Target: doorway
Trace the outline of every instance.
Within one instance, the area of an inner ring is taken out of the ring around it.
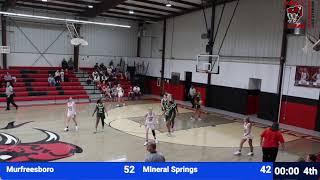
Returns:
[[[251,78],[249,80],[248,96],[247,105],[247,114],[250,115],[257,114],[259,111],[260,95],[261,89],[261,85],[262,81],[261,79]]]
[[[190,100],[189,97],[189,89],[191,88],[192,84],[192,72],[186,71],[185,72],[185,83],[184,81],[185,88],[185,92],[184,99],[186,100]]]

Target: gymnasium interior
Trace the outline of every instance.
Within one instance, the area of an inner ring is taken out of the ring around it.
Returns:
[[[0,161],[5,162],[143,162],[148,153],[145,145],[145,115],[151,107],[157,116],[157,150],[163,154],[168,162],[262,162],[262,154],[260,142],[260,134],[275,122],[280,123],[280,129],[285,141],[285,148],[278,151],[277,162],[295,162],[311,153],[320,160],[320,13],[320,0],[0,0],[1,7],[0,86]],[[117,70],[111,83],[121,84],[124,91],[124,105],[105,97],[100,84],[91,75],[101,66]],[[161,108],[160,100],[165,93],[170,94],[178,105],[179,112],[176,117],[173,136],[168,136]],[[249,117],[252,122],[252,132],[253,156],[247,156],[250,147],[245,142],[242,156],[235,156],[234,152],[238,150],[240,141],[243,135],[243,119]],[[95,118],[93,114],[98,99],[103,101],[108,115],[105,120],[105,129],[94,133]],[[76,117],[79,129],[75,129],[71,120],[69,131],[65,132],[66,104],[71,96],[76,104]],[[194,110],[190,101],[189,90],[192,86],[199,92],[201,105],[201,120],[191,120]],[[7,111],[7,82],[12,84],[15,102],[19,108],[12,107]],[[54,78],[57,71],[64,72],[64,80],[53,84],[48,83],[48,76]],[[129,98],[133,86],[138,86],[142,90],[138,98]]]

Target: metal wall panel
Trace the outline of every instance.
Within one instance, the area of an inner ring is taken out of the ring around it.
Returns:
[[[274,0],[241,0],[228,33],[222,47],[220,54],[225,56],[236,57],[271,57],[275,59],[280,56],[283,17],[282,1]],[[205,53],[205,47],[207,40],[201,39],[201,34],[206,32],[206,29],[203,11],[197,11],[192,13],[172,18],[167,21],[167,44],[166,54],[167,58],[182,59],[193,59],[198,54]],[[226,5],[217,36],[214,49],[214,53],[217,54],[222,42],[223,37],[226,30],[234,8],[236,3],[234,2]],[[155,24],[149,25],[154,28],[147,28],[149,34],[154,34],[157,30],[156,34],[162,36],[160,26],[163,22],[158,22],[158,30]],[[219,21],[222,8],[222,5],[218,5],[216,9],[215,27],[217,28],[218,21]],[[209,28],[211,15],[210,9],[206,9],[205,12],[208,23]],[[144,49],[148,45],[141,45]],[[160,45],[163,42],[159,41]]]

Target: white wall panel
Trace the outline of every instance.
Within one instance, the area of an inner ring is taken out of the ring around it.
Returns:
[[[8,44],[11,49],[11,53],[8,57],[8,66],[53,66],[60,65],[63,58],[68,58],[72,56],[73,52],[73,47],[70,43],[68,35],[68,31],[65,30],[65,26],[61,25],[46,24],[42,23],[26,22],[11,20],[7,29],[8,31]],[[46,57],[44,58],[40,55],[42,54]]]
[[[278,83],[279,65],[265,64],[259,64],[236,62],[220,62],[220,74],[212,74],[212,84],[215,85],[247,89],[249,88],[249,79],[251,78],[262,79],[261,90],[264,92],[276,93],[277,91]],[[192,76],[192,81],[199,83],[207,83],[207,74],[201,73],[197,73],[195,70],[196,61],[188,60],[166,59],[165,68],[165,78],[171,78],[171,73],[176,72],[180,73],[180,80],[185,80],[185,71],[189,71],[193,73]],[[149,68],[146,75],[156,77],[160,77],[161,59],[153,58],[140,58],[140,62],[144,61],[145,63],[149,63]],[[137,59],[134,60],[137,61]]]
[[[135,24],[131,24],[133,28],[127,29],[129,28],[123,28],[106,26],[88,25],[82,25],[80,33],[82,37],[88,41],[89,45],[84,47],[80,48],[80,55],[84,55],[115,56],[136,56],[137,43],[137,39],[138,33],[137,28]]]
[[[320,52],[316,52],[312,50],[307,54],[302,51],[304,50],[302,50],[306,44],[306,40],[304,36],[289,36],[288,39],[287,61],[287,64],[290,65],[297,65],[316,66],[320,66]]]
[[[73,59],[73,51],[74,47],[69,43],[71,39],[69,33],[66,29],[66,24],[54,22],[45,23],[41,22],[32,22],[21,20],[14,20],[10,19],[8,22],[8,45],[10,45],[11,53],[8,57],[8,66],[55,66],[60,65],[63,58],[69,59],[71,56]],[[89,46],[84,47],[80,47],[80,66],[87,67],[92,64],[93,60],[102,59],[107,60],[116,56],[121,57],[136,56],[137,42],[137,24],[133,22],[119,20],[106,18],[97,18],[92,20],[94,21],[105,22],[118,24],[131,25],[131,29],[106,26],[92,25],[82,25],[80,32],[81,36],[88,41]],[[38,15],[66,18],[61,15],[44,13]],[[92,61],[81,61],[82,56]],[[46,58],[40,57],[41,52]],[[22,13],[31,13],[26,11]],[[37,12],[32,12],[37,15]],[[90,64],[85,64],[87,62]]]
[[[220,54],[225,56],[264,57],[279,57],[280,55],[283,19],[282,1],[274,0],[264,1],[266,0],[241,0],[227,35]],[[195,12],[173,18],[167,20],[166,57],[168,58],[183,59],[194,59],[197,54],[204,53],[207,40],[201,39],[201,34],[206,32],[206,29],[203,11],[197,11]],[[215,43],[214,52],[216,55],[220,46],[236,3],[227,3],[222,18],[220,26]],[[162,37],[162,26],[163,22],[158,22],[157,24],[147,25],[146,30],[148,34],[156,35]],[[222,9],[222,5],[216,6],[215,24],[215,28],[217,28]],[[210,26],[211,12],[210,8],[205,10],[209,28]],[[160,39],[158,46],[153,45],[152,48],[161,48],[162,42]],[[142,48],[150,48],[149,43],[143,43]],[[152,56],[144,56],[148,57]]]

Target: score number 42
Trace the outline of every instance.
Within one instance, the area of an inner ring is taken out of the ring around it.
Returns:
[[[134,174],[135,172],[135,166],[130,165],[132,166],[126,165],[124,167],[124,173],[127,174]]]
[[[262,166],[260,170],[260,172],[262,172],[264,174],[271,174],[272,173],[271,170],[271,166]]]

